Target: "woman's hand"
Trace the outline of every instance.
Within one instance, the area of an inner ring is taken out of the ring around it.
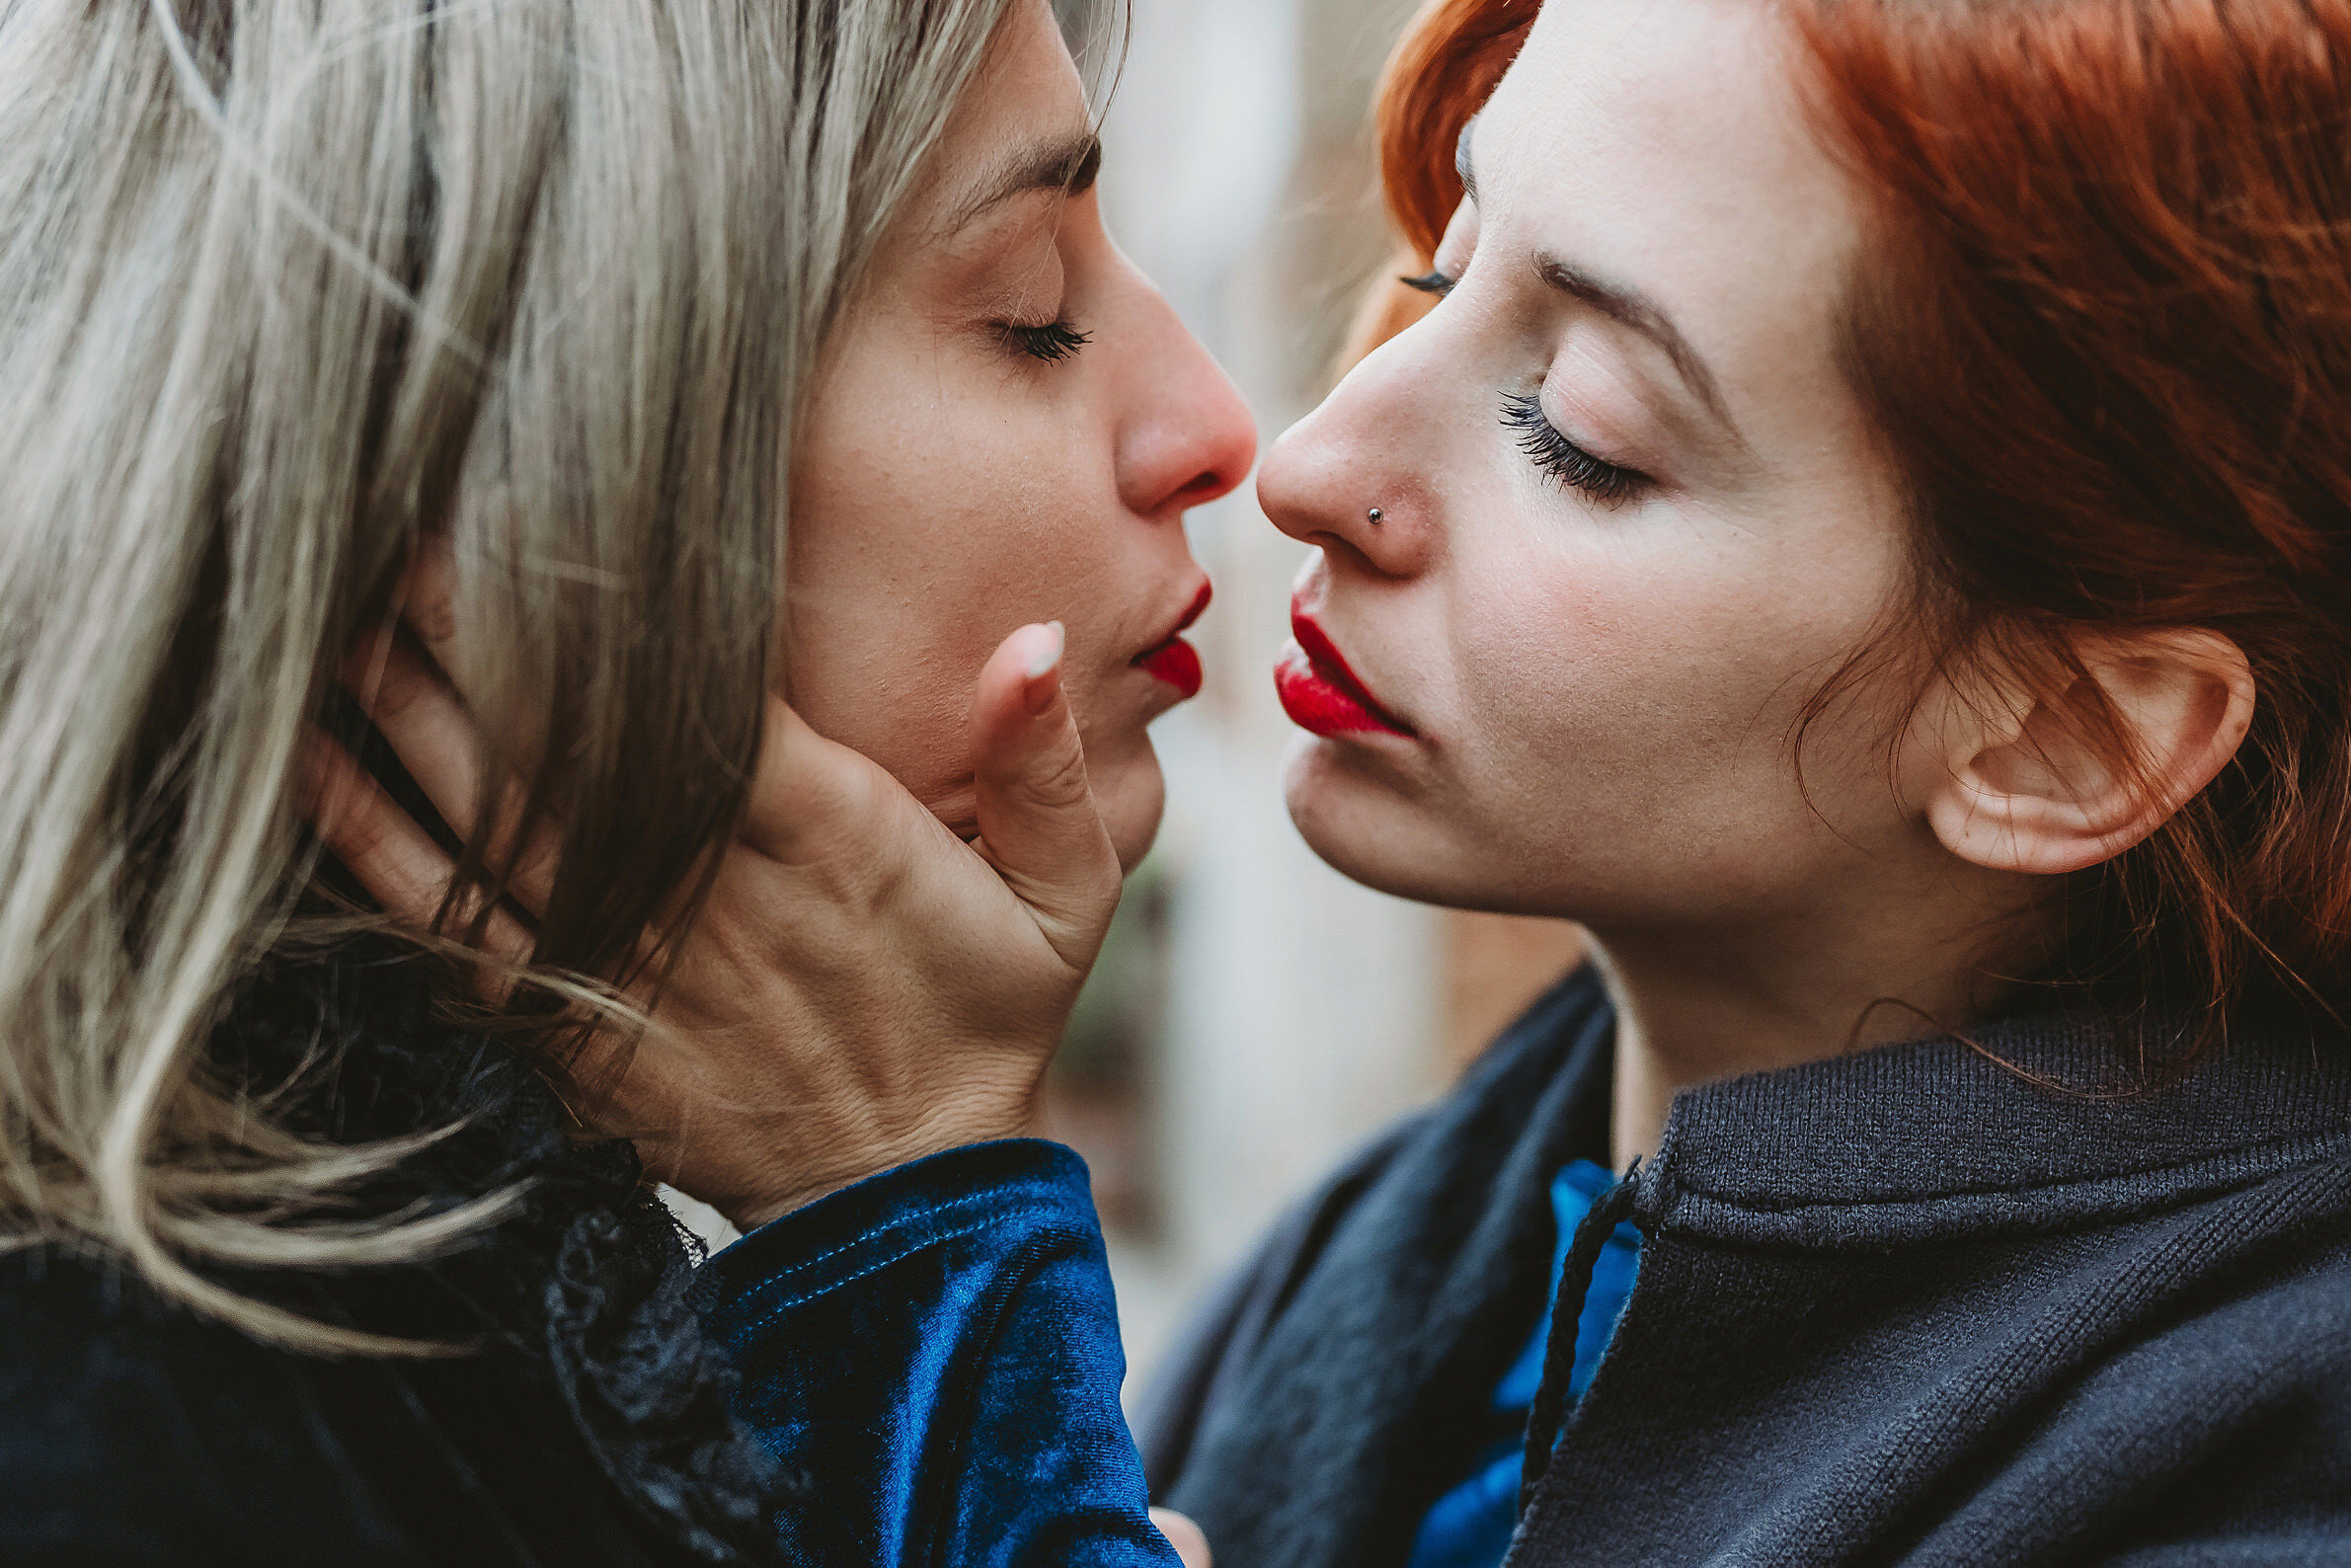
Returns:
[[[1088,786],[1082,747],[1059,680],[1060,628],[1030,625],[1011,634],[982,668],[971,720],[980,837],[967,846],[877,764],[815,734],[781,701],[771,702],[746,812],[702,911],[654,991],[631,996],[657,1023],[641,1040],[599,1031],[571,1076],[600,1091],[579,1110],[594,1133],[633,1138],[651,1174],[713,1206],[743,1230],[888,1167],[961,1144],[1033,1132],[1038,1085],[1118,902],[1120,868]],[[411,625],[439,664],[389,632],[356,655],[346,679],[422,788],[456,832],[470,833],[480,762],[470,714],[441,671],[452,665],[432,633],[447,626],[447,562],[430,558],[413,577]],[[388,911],[429,929],[455,869],[448,855],[338,746],[318,736],[311,750],[309,810],[322,839]],[[521,857],[510,895],[521,913],[493,909],[485,946],[510,964],[529,959],[532,916],[554,881],[553,833]]]
[[[1211,1549],[1199,1526],[1187,1516],[1167,1510],[1154,1508],[1149,1511],[1152,1522],[1170,1541],[1186,1568],[1214,1568]]]

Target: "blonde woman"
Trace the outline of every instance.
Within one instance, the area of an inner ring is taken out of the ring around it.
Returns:
[[[1104,236],[1089,192],[1097,155],[1077,76],[1043,0],[494,0],[460,6],[323,0],[18,0],[0,9],[0,1557],[13,1562],[657,1563],[814,1558],[1122,1549],[1164,1558],[1122,1428],[1054,1471],[1068,1515],[1024,1521],[941,1389],[1020,1386],[987,1352],[851,1309],[905,1294],[870,1269],[834,1319],[775,1304],[784,1276],[833,1257],[805,1226],[697,1286],[647,1178],[664,1177],[749,1228],[793,1211],[882,1245],[816,1197],[890,1170],[917,1264],[950,1225],[1027,1226],[1042,1291],[1060,1260],[1085,1311],[1098,1240],[1052,1146],[1022,1141],[1033,1086],[1161,798],[1144,725],[1198,685],[1181,630],[1207,603],[1180,514],[1243,477],[1254,437],[1229,386]],[[893,1437],[890,1496],[844,1496],[744,1438],[698,1304],[753,1380],[805,1373],[801,1418]],[[378,904],[439,933],[396,938]]]

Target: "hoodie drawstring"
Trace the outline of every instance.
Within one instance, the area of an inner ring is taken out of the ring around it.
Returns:
[[[1633,1214],[1640,1163],[1636,1158],[1622,1179],[1591,1207],[1579,1224],[1564,1264],[1552,1311],[1541,1378],[1529,1410],[1519,1508],[1523,1515],[1548,1465],[1564,1424],[1582,1312],[1598,1260],[1614,1227]]]

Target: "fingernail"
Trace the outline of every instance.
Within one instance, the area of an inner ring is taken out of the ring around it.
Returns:
[[[1041,639],[1025,669],[1027,683],[1023,693],[1025,705],[1032,716],[1042,715],[1052,707],[1058,686],[1046,678],[1056,670],[1061,660],[1065,644],[1065,635],[1061,622],[1048,623],[1046,630],[1049,635]]]
[[[1062,623],[1055,621],[1046,624],[1047,638],[1039,641],[1039,645],[1029,662],[1025,673],[1032,680],[1042,677],[1054,669],[1060,660],[1064,651],[1065,635]]]

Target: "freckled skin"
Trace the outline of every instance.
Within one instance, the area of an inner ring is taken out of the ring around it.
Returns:
[[[1245,478],[1256,440],[1244,404],[1158,293],[1113,247],[1092,195],[1033,194],[1000,205],[959,233],[944,232],[977,182],[1012,149],[1089,125],[1079,79],[1043,0],[1023,0],[1006,22],[860,296],[833,338],[796,448],[784,654],[788,696],[813,728],[877,759],[954,827],[970,829],[973,814],[967,724],[975,677],[990,650],[1022,623],[1060,619],[1068,631],[1065,676],[1086,745],[1089,776],[1126,866],[1146,850],[1161,814],[1164,784],[1145,729],[1181,692],[1131,662],[1172,631],[1204,581],[1183,536],[1182,514]],[[1036,325],[1060,317],[1093,340],[1061,362],[1044,363],[1007,347],[997,321]]]

